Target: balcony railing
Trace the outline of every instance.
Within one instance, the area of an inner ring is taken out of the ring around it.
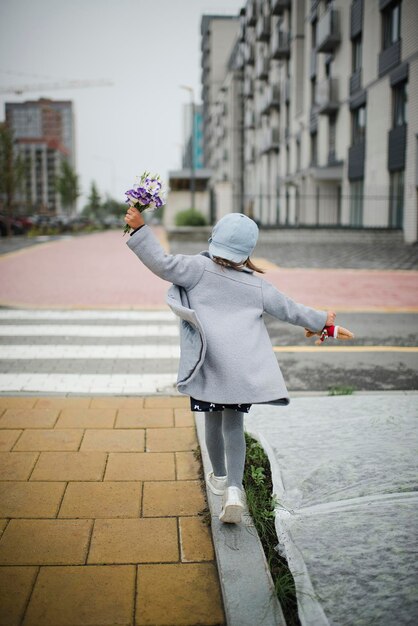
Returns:
[[[401,59],[401,40],[398,40],[393,44],[389,47],[383,50],[379,54],[378,62],[378,66],[379,78],[385,74],[389,71],[394,68],[400,63]]]
[[[244,159],[246,163],[249,163],[254,161],[255,157],[255,151],[254,146],[248,143],[245,144],[244,153]]]
[[[243,92],[245,97],[250,98],[252,98],[254,94],[254,88],[253,81],[250,77],[246,76],[244,80]]]
[[[388,135],[388,171],[397,171],[405,169],[406,142],[407,134],[407,125],[403,125],[390,129]]]
[[[270,38],[271,28],[270,17],[260,16],[257,22],[256,29],[256,37],[257,41],[268,41]]]
[[[272,14],[274,15],[278,15],[282,14],[284,10],[290,8],[290,4],[291,4],[290,0],[270,0],[270,9]]]
[[[284,59],[289,58],[290,54],[290,40],[289,33],[278,29],[273,29],[271,40],[271,54],[272,58],[277,59]]]
[[[338,46],[340,42],[339,13],[337,9],[328,9],[321,19],[318,21],[316,34],[317,48],[317,52],[333,52]]]
[[[338,92],[338,81],[334,78],[327,78],[319,83],[317,87],[317,97],[316,99],[318,107],[318,113],[328,115],[334,114],[339,109]]]
[[[254,111],[252,110],[247,109],[245,112],[244,121],[244,127],[248,129],[253,128],[254,128],[255,124],[255,118]]]
[[[351,39],[355,38],[362,32],[363,18],[363,0],[354,0],[352,3],[350,13],[350,35]]]
[[[312,24],[317,18],[318,12],[318,8],[319,0],[311,0],[310,5],[311,3],[309,15],[309,20]]]
[[[310,58],[309,75],[310,79],[313,79],[317,74],[317,58],[316,49],[312,49],[311,52]]]
[[[360,69],[354,71],[351,75],[349,81],[349,94],[351,95],[355,93],[361,89],[362,79],[362,75],[361,68],[358,68]]]
[[[365,141],[363,140],[354,144],[349,147],[348,156],[348,176],[349,180],[358,180],[364,178],[365,154]]]
[[[283,82],[284,99],[286,103],[290,102],[291,84],[290,79],[288,76]]]
[[[254,49],[252,45],[248,43],[247,43],[244,49],[244,55],[245,63],[249,65],[254,65],[254,59],[255,61],[254,53]]]
[[[256,72],[256,77],[260,80],[266,80],[268,79],[269,69],[269,60],[265,58],[260,57],[257,59]]]
[[[269,85],[263,96],[261,107],[261,113],[269,113],[273,109],[280,109],[280,90],[279,85],[275,84],[276,85]]]
[[[238,39],[240,42],[244,42],[245,40],[246,27],[246,23],[245,16],[241,16],[240,18],[239,29]]]
[[[278,152],[280,148],[280,133],[278,128],[274,127],[268,127],[264,132],[261,141],[261,152],[267,152],[274,151]]]
[[[317,132],[318,126],[318,112],[317,105],[313,105],[311,108],[310,112],[309,127],[310,133],[314,133]]]
[[[248,2],[246,6],[246,20],[247,26],[254,26],[256,23],[256,5],[255,0],[251,0],[253,1]]]

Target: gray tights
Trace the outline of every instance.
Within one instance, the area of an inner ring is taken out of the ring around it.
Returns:
[[[243,490],[242,482],[243,478],[246,451],[244,431],[244,413],[229,409],[224,409],[223,411],[205,412],[205,439],[214,474],[217,476],[223,476],[228,475],[227,482],[227,486],[236,486]],[[226,471],[225,459],[227,466]]]

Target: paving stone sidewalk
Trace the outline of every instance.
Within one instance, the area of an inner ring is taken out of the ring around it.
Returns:
[[[174,396],[112,397],[3,397],[0,402],[0,624],[9,626],[176,625],[224,625],[225,616],[210,528],[205,522],[206,498],[193,413],[188,408],[188,398]]]

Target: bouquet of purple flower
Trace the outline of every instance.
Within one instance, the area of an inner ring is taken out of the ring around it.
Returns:
[[[134,183],[133,188],[124,193],[127,197],[126,202],[130,206],[135,208],[142,212],[148,209],[154,210],[164,205],[166,201],[166,190],[164,189],[159,174],[151,175],[150,172],[144,172],[141,177],[137,177],[137,182]],[[124,229],[124,234],[129,233],[131,228],[127,223]]]

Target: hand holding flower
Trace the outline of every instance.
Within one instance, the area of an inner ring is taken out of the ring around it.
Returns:
[[[133,188],[124,193],[127,197],[126,201],[129,206],[125,218],[126,225],[124,229],[124,234],[129,233],[131,228],[137,228],[145,223],[140,214],[146,209],[154,210],[164,205],[166,200],[166,191],[163,187],[160,177],[156,174],[152,175],[148,172],[144,172],[133,186]]]
[[[125,216],[124,220],[128,226],[134,230],[140,226],[144,225],[145,223],[140,211],[133,207],[129,207]]]

